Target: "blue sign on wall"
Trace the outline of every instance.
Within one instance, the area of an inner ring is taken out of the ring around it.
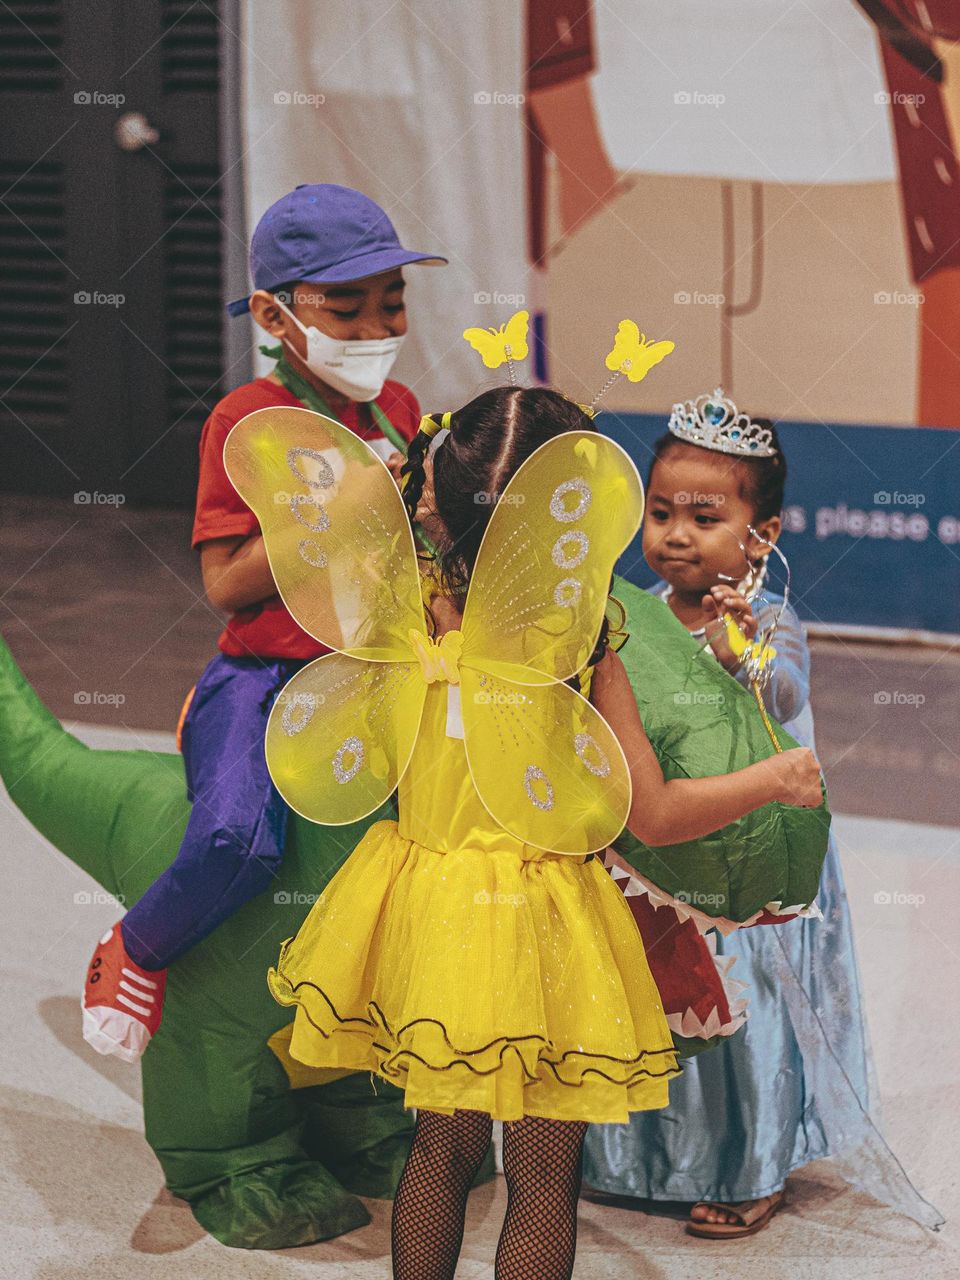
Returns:
[[[808,622],[913,628],[960,634],[960,431],[779,422],[776,427],[789,465],[781,543],[792,569],[792,600],[801,618]],[[630,452],[646,483],[654,440],[666,430],[666,417],[602,413],[596,425]],[[655,578],[642,560],[639,537],[621,561],[621,572],[641,586],[649,586]]]

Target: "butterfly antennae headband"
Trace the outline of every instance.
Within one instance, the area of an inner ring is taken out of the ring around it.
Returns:
[[[632,382],[640,382],[651,369],[674,350],[675,344],[671,341],[649,342],[634,321],[626,319],[620,322],[611,351],[606,356],[605,365],[612,373],[590,403],[578,405],[591,419],[595,416],[599,402],[623,374]],[[464,329],[463,338],[480,354],[486,369],[497,369],[507,362],[511,385],[517,386],[515,363],[528,356],[528,311],[522,310],[517,312],[503,325],[486,329],[475,327]]]

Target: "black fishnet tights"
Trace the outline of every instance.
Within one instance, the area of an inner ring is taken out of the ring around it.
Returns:
[[[508,1193],[508,1205],[496,1255],[495,1280],[569,1280],[573,1270],[577,1231],[577,1206],[581,1182],[581,1153],[587,1126],[583,1123],[528,1117],[504,1124],[503,1161]]]
[[[576,1212],[581,1180],[581,1156],[586,1124],[528,1117],[504,1124],[504,1167],[509,1201],[496,1255],[496,1280],[569,1280],[572,1273],[576,1242]],[[492,1133],[492,1121],[486,1113],[458,1110],[452,1117],[427,1111],[418,1112],[415,1134],[393,1206],[392,1245],[394,1280],[453,1280],[462,1241],[468,1192],[485,1156]]]
[[[410,1151],[395,1196],[392,1223],[393,1277],[397,1280],[453,1280],[462,1241],[467,1194],[487,1152],[492,1134],[492,1119],[484,1112],[458,1110],[451,1116],[420,1109]]]

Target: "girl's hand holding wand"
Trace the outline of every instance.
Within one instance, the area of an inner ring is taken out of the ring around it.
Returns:
[[[714,586],[702,600],[702,606],[708,617],[706,624],[706,634],[717,660],[729,671],[734,671],[740,663],[740,656],[734,651],[729,642],[724,615],[729,615],[740,629],[748,642],[753,640],[757,632],[757,620],[746,598],[731,587],[720,584]]]

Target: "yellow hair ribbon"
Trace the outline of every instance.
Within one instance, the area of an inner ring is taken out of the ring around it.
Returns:
[[[433,438],[441,429],[450,429],[451,425],[452,411],[445,411],[438,422],[430,415],[425,415],[421,418],[418,430],[429,438]]]

